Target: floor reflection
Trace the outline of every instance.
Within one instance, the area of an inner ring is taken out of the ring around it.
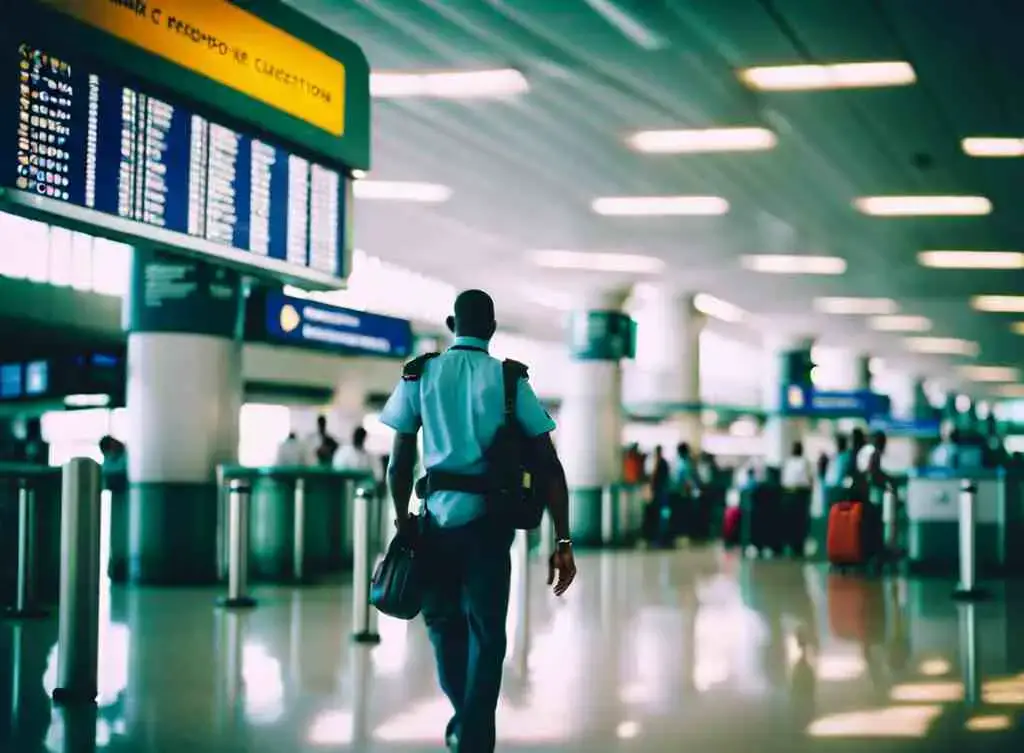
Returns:
[[[1024,654],[1015,647],[1024,618],[1024,589],[1006,588],[989,603],[959,608],[949,599],[948,582],[830,575],[821,567],[782,561],[752,562],[713,549],[581,555],[579,583],[565,600],[553,599],[542,586],[540,562],[532,564],[528,608],[515,600],[509,628],[514,634],[521,614],[530,613],[528,639],[510,647],[505,688],[497,717],[502,750],[526,751],[723,749],[727,750],[828,751],[843,743],[869,739],[873,749],[905,751],[915,744],[960,747],[1010,740],[1017,751],[1024,704]],[[338,584],[300,590],[265,589],[258,609],[244,615],[217,610],[210,591],[107,590],[103,596],[98,705],[90,710],[56,710],[47,702],[56,672],[56,621],[0,625],[0,723],[0,751],[211,752],[345,751],[411,753],[437,749],[450,710],[435,684],[430,648],[421,624],[381,619],[382,644],[375,648],[350,644],[349,591]]]

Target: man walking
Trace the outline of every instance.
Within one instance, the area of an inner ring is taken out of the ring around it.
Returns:
[[[495,745],[495,712],[500,690],[506,646],[506,621],[511,577],[510,548],[515,533],[511,525],[487,506],[487,451],[504,420],[503,364],[488,354],[489,342],[497,329],[493,301],[483,290],[461,292],[446,323],[455,336],[454,346],[444,353],[424,355],[408,363],[379,420],[396,431],[387,477],[400,531],[413,536],[414,519],[409,512],[419,428],[423,429],[424,466],[429,474],[460,479],[464,490],[427,490],[420,546],[429,572],[423,607],[424,618],[435,653],[440,685],[455,710],[446,732],[446,743],[455,753],[493,753]],[[568,528],[568,495],[565,477],[549,433],[556,427],[524,377],[516,385],[515,417],[528,439],[538,489],[547,504],[558,542],[549,562],[549,582],[558,596],[565,593],[577,573]]]

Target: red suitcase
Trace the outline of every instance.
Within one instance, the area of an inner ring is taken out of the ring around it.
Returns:
[[[741,523],[742,511],[740,507],[727,507],[724,513],[722,532],[723,542],[729,546],[734,546],[740,544],[741,532]]]
[[[874,537],[869,518],[870,512],[864,503],[858,501],[834,503],[829,513],[826,548],[829,562],[834,565],[847,566],[856,566],[866,564],[876,552],[876,548],[873,544]]]

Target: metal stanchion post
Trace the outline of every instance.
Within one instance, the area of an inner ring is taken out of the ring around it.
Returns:
[[[300,582],[305,579],[305,488],[304,479],[297,478],[294,485],[293,512],[293,576],[296,581]]]
[[[530,646],[530,586],[529,545],[528,532],[523,530],[517,530],[514,545],[514,554],[516,594],[516,621],[514,635],[514,655],[518,671],[523,674],[527,671]]]
[[[217,499],[217,571],[219,580],[227,577],[227,552],[228,546],[227,542],[225,493],[226,483],[223,465],[218,465],[216,469]]]
[[[354,539],[353,543],[354,555],[353,578],[353,640],[358,643],[366,643],[375,644],[380,642],[380,636],[373,622],[374,615],[369,602],[369,593],[373,564],[373,553],[371,543],[371,527],[373,518],[370,507],[372,501],[371,492],[361,485],[356,491],[354,497]]]
[[[959,560],[960,580],[953,597],[962,600],[975,600],[985,598],[988,594],[978,586],[976,580],[976,532],[975,527],[977,486],[972,480],[962,480],[959,507]]]
[[[57,680],[53,696],[54,703],[95,703],[98,692],[97,677],[98,663],[100,543],[101,515],[100,505],[101,475],[99,464],[88,458],[74,458],[64,466],[62,485],[61,542]]]
[[[541,558],[547,558],[552,554],[555,548],[555,539],[553,522],[549,512],[545,509],[542,519],[540,531],[540,540],[539,547]]]
[[[47,616],[47,611],[40,608],[35,604],[34,582],[36,577],[35,546],[36,535],[35,524],[35,494],[28,481],[22,478],[18,483],[18,554],[16,603],[13,609],[8,610],[7,616],[13,619],[37,619]]]
[[[615,524],[619,543],[625,545],[629,545],[633,543],[633,535],[631,529],[631,507],[634,501],[633,496],[632,487],[625,486],[620,489]]]
[[[610,546],[614,544],[615,540],[615,525],[618,489],[616,485],[611,484],[603,488],[602,492],[601,507],[601,538],[603,546]]]
[[[254,608],[258,602],[247,594],[249,531],[248,519],[250,488],[248,481],[240,479],[232,479],[229,484],[228,497],[229,538],[228,547],[228,595],[217,602],[222,606],[228,608]]]

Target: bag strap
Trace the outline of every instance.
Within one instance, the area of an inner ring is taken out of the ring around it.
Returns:
[[[504,403],[504,423],[510,427],[516,419],[516,408],[518,385],[519,380],[528,378],[528,367],[520,362],[510,359],[505,359],[502,364]]]

